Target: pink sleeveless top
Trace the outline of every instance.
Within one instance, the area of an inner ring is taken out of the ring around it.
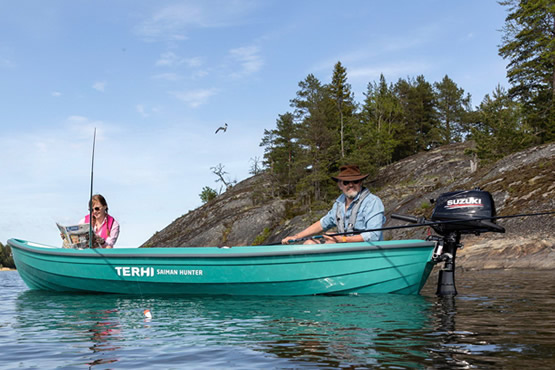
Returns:
[[[104,222],[100,228],[100,230],[96,230],[95,233],[104,239],[107,239],[110,234],[110,231],[114,222],[114,218],[107,214],[106,215],[106,222]],[[85,223],[90,223],[90,215],[86,215],[85,218]]]

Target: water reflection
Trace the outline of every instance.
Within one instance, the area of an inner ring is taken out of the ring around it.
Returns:
[[[30,291],[22,289],[14,291],[10,281],[0,280],[0,288],[6,290],[5,297],[11,297],[0,315],[2,359],[12,367],[79,368],[175,368],[185,364],[188,368],[413,368],[522,368],[527,367],[550,368],[555,360],[555,293],[552,283],[555,279],[555,272],[525,272],[496,271],[492,272],[461,272],[458,276],[458,296],[454,299],[435,297],[435,283],[424,290],[423,296],[375,295],[371,296],[266,298],[198,297],[135,297],[111,295],[77,295]],[[143,310],[149,308],[154,316],[150,321],[144,319]]]
[[[183,351],[183,345],[196,348],[229,348],[246,347],[273,361],[280,359],[280,367],[299,366],[337,367],[378,365],[405,366],[421,362],[428,357],[426,340],[423,334],[431,329],[433,301],[420,296],[377,295],[373,296],[266,298],[199,297],[156,297],[152,298],[102,295],[72,295],[27,291],[19,295],[16,304],[17,319],[20,330],[31,336],[31,329],[40,325],[48,336],[58,336],[63,343],[87,343],[88,354],[80,350],[82,362],[92,366],[125,361],[125,353],[143,345],[150,354],[150,361],[157,357],[163,360],[170,351]],[[145,322],[142,312],[145,308],[151,308],[153,319]]]
[[[456,298],[437,298],[433,311],[434,330],[426,335],[436,339],[429,353],[435,368],[523,368],[528,367],[551,368],[555,357],[555,315],[552,308],[555,301],[555,291],[551,282],[555,280],[555,271],[511,270],[506,271],[488,270],[484,271],[459,271],[460,290]],[[427,294],[429,290],[422,293]]]

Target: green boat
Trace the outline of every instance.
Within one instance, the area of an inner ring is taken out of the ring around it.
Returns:
[[[215,247],[135,248],[100,249],[72,249],[55,247],[18,239],[8,239],[18,272],[29,288],[54,291],[128,294],[209,295],[297,296],[327,294],[339,295],[377,293],[418,294],[424,285],[434,265],[443,262],[443,268],[439,271],[436,295],[441,296],[455,296],[457,292],[455,284],[455,263],[457,250],[462,247],[461,237],[468,234],[477,235],[488,232],[504,233],[505,229],[494,221],[499,218],[553,214],[549,212],[525,215],[496,216],[494,200],[490,193],[476,188],[474,190],[443,193],[435,200],[431,220],[414,216],[391,214],[391,218],[412,223],[408,225],[386,227],[358,232],[420,227],[430,227],[439,235],[431,235],[425,240],[404,240],[330,244]]]
[[[71,249],[56,247],[18,239],[10,239],[8,243],[12,249],[17,271],[30,289],[70,292],[108,293],[142,295],[223,295],[294,296],[328,294],[355,294],[378,293],[418,294],[425,283],[435,263],[432,258],[437,242],[432,241],[410,240],[312,245],[284,245],[219,247],[133,248],[99,249]]]

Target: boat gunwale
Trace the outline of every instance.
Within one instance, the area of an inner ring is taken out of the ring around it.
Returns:
[[[359,245],[363,243],[346,243],[349,244],[357,244],[356,246],[346,247],[334,247],[318,248],[298,246],[303,248],[280,250],[259,251],[246,253],[238,252],[233,248],[251,248],[254,246],[218,247],[200,247],[203,248],[213,248],[221,251],[225,253],[183,253],[161,254],[149,253],[144,249],[146,253],[120,253],[123,248],[117,249],[94,249],[70,250],[53,247],[47,250],[48,246],[43,247],[39,246],[34,247],[27,245],[28,241],[24,241],[16,239],[9,239],[8,244],[13,248],[20,249],[25,251],[43,255],[85,258],[112,258],[116,259],[123,258],[212,258],[247,258],[298,255],[326,254],[356,252],[379,250],[400,249],[424,247],[435,247],[435,242],[431,241],[412,241],[409,243],[385,245],[381,244]],[[197,247],[170,247],[173,249],[188,248],[187,249],[199,248]],[[230,254],[223,251],[232,251]]]

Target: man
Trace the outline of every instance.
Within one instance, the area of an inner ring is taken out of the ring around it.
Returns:
[[[282,244],[287,244],[292,240],[305,238],[319,234],[333,227],[337,227],[337,232],[342,233],[354,231],[381,228],[385,222],[384,207],[380,199],[369,192],[369,190],[362,186],[362,182],[369,174],[361,174],[358,166],[352,165],[341,166],[339,174],[333,178],[338,184],[343,193],[338,197],[330,211],[322,218],[304,230],[292,236],[288,236],[282,240]],[[381,230],[348,235],[330,236],[324,234],[322,239],[318,239],[324,243],[342,243],[384,240]],[[319,242],[309,238],[304,244],[315,244]]]

